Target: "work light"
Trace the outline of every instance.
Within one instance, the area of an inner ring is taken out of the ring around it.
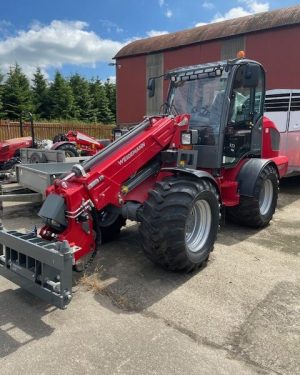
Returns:
[[[122,135],[122,131],[119,129],[114,129],[113,134],[113,139],[115,140],[119,139]]]
[[[181,132],[181,141],[182,145],[191,145],[192,143],[192,136],[191,132]]]

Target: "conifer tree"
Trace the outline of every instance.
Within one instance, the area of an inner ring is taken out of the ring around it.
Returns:
[[[109,101],[109,105],[111,112],[112,112],[114,121],[116,120],[116,85],[112,83],[111,83],[110,79],[107,79],[104,86],[105,87],[106,95]]]
[[[89,89],[89,84],[87,80],[79,75],[80,74],[76,74],[70,77],[70,86],[71,86],[74,98],[74,113],[76,118],[82,121],[88,122],[93,121],[94,117],[92,105],[92,100],[91,95]]]
[[[15,65],[10,68],[7,79],[3,87],[3,109],[6,117],[10,119],[18,119],[22,113],[32,111],[31,94],[29,81],[25,75],[22,71],[20,66],[16,63]]]
[[[49,99],[50,115],[52,119],[69,119],[77,117],[75,112],[74,114],[74,100],[72,90],[68,82],[64,78],[61,73],[57,71],[55,75],[54,80],[49,89]]]
[[[3,82],[2,84],[3,78],[4,78],[2,74],[0,72],[0,118],[3,118],[5,114],[4,115],[3,108]]]
[[[50,117],[49,106],[49,98],[48,91],[47,82],[43,74],[42,73],[40,68],[37,68],[32,81],[33,82],[32,89],[32,93],[33,111],[36,117],[42,119],[46,119]]]
[[[50,119],[54,120],[77,119],[86,122],[99,122],[107,124],[115,122],[116,114],[116,85],[107,80],[104,84],[98,79],[89,81],[78,74],[71,76],[70,79],[65,79],[59,71],[56,72],[53,83],[48,84],[40,68],[37,68],[32,80],[32,88],[28,80],[17,63],[11,67],[7,76],[7,80],[3,83],[3,75],[0,74],[0,118],[18,119],[22,113],[32,112],[37,119]]]
[[[98,78],[92,83],[91,90],[93,97],[93,106],[96,116],[97,121],[107,124],[114,122],[114,118],[113,114],[110,109],[109,103],[109,99],[107,98],[105,88],[101,81]]]

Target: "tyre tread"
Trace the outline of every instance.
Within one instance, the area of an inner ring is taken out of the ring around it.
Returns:
[[[190,272],[201,267],[203,263],[207,261],[210,252],[212,251],[216,233],[213,233],[213,238],[204,258],[199,262],[194,262],[188,257],[183,249],[185,234],[185,222],[189,212],[191,203],[198,194],[207,191],[217,199],[217,194],[216,189],[212,183],[203,179],[199,180],[184,178],[172,177],[162,181],[157,182],[153,190],[149,192],[149,197],[144,206],[140,228],[144,253],[153,262],[160,265],[164,268],[174,271],[179,271]],[[169,229],[176,227],[176,231]]]
[[[278,177],[276,169],[273,165],[267,165],[261,172],[258,178],[254,191],[254,197],[241,196],[240,200],[240,204],[238,206],[227,209],[227,215],[232,222],[248,226],[255,228],[260,228],[264,227],[269,224],[272,218],[276,208],[278,195]],[[259,207],[259,199],[258,201],[259,194],[262,184],[265,179],[270,177],[274,187],[273,192],[274,195],[272,204],[270,208],[270,212],[264,216],[261,215]],[[275,185],[275,181],[277,181],[277,186]]]

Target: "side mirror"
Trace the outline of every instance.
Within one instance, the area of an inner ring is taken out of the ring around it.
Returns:
[[[250,87],[255,87],[258,85],[259,79],[261,76],[261,68],[259,65],[251,63],[249,63],[246,68],[243,81],[244,81],[242,86],[252,88]]]
[[[154,96],[155,94],[155,79],[153,78],[149,78],[147,87],[148,91],[148,96],[149,98]]]

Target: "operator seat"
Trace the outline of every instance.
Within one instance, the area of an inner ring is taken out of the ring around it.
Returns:
[[[216,138],[219,134],[220,122],[221,115],[223,103],[225,95],[224,91],[219,91],[215,96],[209,110],[208,120],[208,124],[200,129],[199,128],[200,144],[207,145],[216,145]]]

